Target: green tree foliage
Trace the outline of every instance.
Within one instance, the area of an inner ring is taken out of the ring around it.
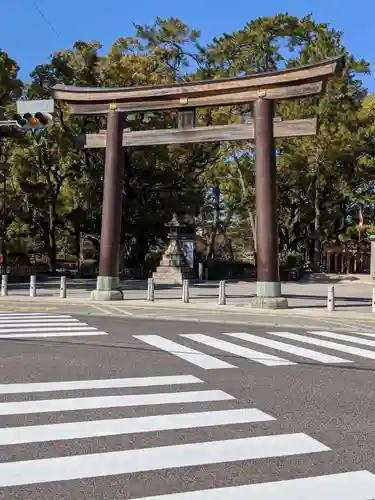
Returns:
[[[369,64],[350,55],[342,44],[342,34],[324,23],[316,23],[310,15],[302,18],[281,14],[273,17],[254,19],[236,32],[219,36],[206,46],[199,44],[200,33],[177,19],[157,19],[153,25],[135,25],[134,35],[117,38],[105,54],[99,41],[77,41],[72,48],[54,53],[47,64],[36,66],[27,89],[27,98],[50,99],[53,86],[57,84],[113,87],[173,83],[180,81],[243,75],[315,62],[340,54],[346,55],[347,71],[329,83],[326,93],[321,97],[280,103],[275,112],[284,119],[318,116],[319,134],[311,138],[285,139],[278,141],[279,222],[280,248],[292,252],[302,252],[318,266],[322,242],[338,239],[354,226],[359,203],[369,216],[373,213],[375,103],[358,77],[369,72]],[[254,259],[256,251],[255,219],[254,164],[253,144],[248,140],[235,143],[126,148],[124,163],[125,176],[121,249],[124,266],[141,266],[150,250],[164,244],[166,235],[165,224],[174,212],[196,217],[208,231],[206,258],[215,258],[215,238],[221,232],[226,242],[230,236],[248,259]],[[56,103],[54,125],[40,135],[12,139],[7,145],[11,170],[11,186],[8,228],[8,251],[47,254],[51,270],[55,270],[57,259],[64,252],[75,256],[77,262],[82,262],[83,242],[90,241],[97,256],[99,249],[104,150],[80,151],[74,138],[83,133],[98,132],[106,127],[105,119],[100,117],[71,117],[62,103]],[[21,83],[17,78],[17,64],[0,51],[0,117],[11,110],[20,93]],[[251,117],[251,104],[199,110],[196,117],[199,125],[238,123]],[[126,126],[138,130],[177,126],[176,112],[128,114]]]
[[[0,49],[0,119],[4,119],[6,115],[9,106],[14,100],[20,96],[22,85],[21,81],[17,77],[19,67],[18,69],[17,62],[10,58],[8,54]]]

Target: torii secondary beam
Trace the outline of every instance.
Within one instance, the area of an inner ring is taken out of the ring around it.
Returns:
[[[217,126],[171,129],[164,129],[141,131],[132,131],[128,129],[123,133],[122,146],[127,147],[146,146],[168,144],[183,144],[201,142],[232,141],[241,140],[253,140],[255,136],[254,122],[246,124],[234,124]],[[310,119],[275,121],[273,127],[273,133],[275,138],[309,136],[317,134],[317,118]],[[78,138],[77,143],[79,147],[87,149],[96,148],[106,148],[107,135],[105,130],[103,133],[93,134],[87,134]]]

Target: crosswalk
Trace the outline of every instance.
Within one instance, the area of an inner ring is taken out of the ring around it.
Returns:
[[[65,337],[92,336],[99,336],[108,335],[107,333],[99,330],[69,315],[32,312],[21,313],[15,312],[0,312],[0,339],[15,338],[13,339],[32,338],[46,338],[50,337],[55,338]]]
[[[227,332],[216,335],[210,335],[199,333],[174,335],[174,340],[157,334],[134,335],[137,340],[153,348],[166,352],[191,364],[207,370],[238,368],[238,359],[256,363],[270,367],[291,366],[305,362],[315,362],[321,364],[329,364],[346,365],[361,360],[357,358],[366,360],[375,361],[375,333],[363,333],[341,334],[328,331],[312,330],[301,333],[294,333],[286,331],[268,331],[261,335],[244,332]],[[199,346],[203,346],[203,350],[198,349]],[[209,349],[210,353],[203,351]],[[213,349],[216,354],[211,354]]]
[[[4,498],[10,498],[18,487],[28,487],[28,499],[37,500],[46,485],[57,484],[69,488],[69,481],[96,480],[120,475],[128,488],[137,478],[137,473],[168,471],[170,475],[179,474],[184,478],[182,467],[196,467],[198,476],[208,466],[263,459],[286,458],[300,460],[304,457],[323,455],[332,451],[328,446],[307,434],[299,432],[289,433],[262,428],[262,435],[254,435],[254,426],[277,423],[278,419],[260,409],[252,407],[239,408],[235,397],[221,390],[207,388],[204,381],[192,375],[169,376],[23,383],[0,384],[0,415],[9,418],[17,417],[16,424],[0,427],[0,447],[9,447],[8,456],[27,455],[27,445],[34,446],[33,458],[0,462],[0,495],[5,491]],[[216,487],[212,483],[207,489],[199,489],[199,482],[188,492],[183,479],[178,490],[148,497],[147,482],[140,480],[147,488],[143,500],[264,500],[301,498],[308,500],[367,500],[375,498],[375,475],[365,470],[360,470],[309,477],[281,480],[269,479],[261,483],[252,481],[251,474],[244,474],[245,485],[233,486],[229,477],[227,487]],[[147,446],[137,447],[135,437],[165,432],[166,445]],[[225,429],[223,440],[200,438],[199,432],[206,428]],[[115,449],[106,449],[104,438],[117,435]],[[114,406],[122,409],[117,416],[103,414],[103,407],[113,410]],[[240,439],[230,426],[244,424]],[[87,453],[82,453],[81,442],[89,439],[91,444]],[[41,413],[47,413],[52,423],[41,424]],[[86,409],[101,410],[95,418],[84,413]],[[129,416],[124,416],[127,406],[139,410]],[[197,408],[197,404],[212,404],[217,405],[213,408]],[[89,392],[104,390],[106,395],[95,396]],[[49,457],[48,444],[53,444],[54,453]],[[191,411],[181,403],[196,405]],[[147,413],[139,416],[138,411],[144,406]],[[198,434],[183,435],[186,429]],[[155,415],[155,405],[159,405],[160,412]],[[35,496],[30,488],[36,485]],[[74,482],[77,495],[80,488]],[[117,394],[107,394],[115,389]],[[70,453],[66,455],[67,442]],[[68,398],[66,392],[73,393]]]

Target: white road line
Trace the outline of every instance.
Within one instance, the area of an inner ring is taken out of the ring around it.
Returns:
[[[268,354],[263,353],[244,347],[221,340],[202,334],[185,334],[181,336],[189,339],[220,350],[254,361],[255,361],[267,366],[280,366],[295,365],[296,363]]]
[[[5,326],[9,324],[18,326],[16,325],[33,324],[35,323],[40,324],[52,324],[56,323],[69,324],[73,323],[74,324],[88,324],[74,318],[37,318],[31,317],[33,318],[12,318],[4,319],[0,318],[0,326],[5,325]]]
[[[16,326],[25,324],[28,325],[33,326],[36,324],[40,325],[49,324],[61,323],[65,325],[66,324],[87,324],[73,318],[33,318],[35,317],[26,319],[24,318],[20,319],[16,318],[12,318],[4,319],[0,318],[0,327],[5,326],[10,326],[14,325]]]
[[[334,340],[341,340],[371,347],[375,347],[375,342],[374,340],[359,338],[361,337],[353,337],[353,336],[334,333],[327,331],[310,331],[307,333],[313,334],[319,336],[330,338]]]
[[[318,361],[322,363],[350,363],[353,361],[346,360],[335,356],[322,353],[301,347],[296,346],[265,338],[246,333],[224,333],[226,335],[246,341],[258,344],[295,355],[311,359]]]
[[[312,477],[248,485],[223,488],[216,488],[191,492],[170,494],[161,496],[143,497],[142,500],[295,500],[299,499],[304,500],[370,500],[375,498],[375,475],[367,471],[355,471],[357,472],[338,473],[325,476]]]
[[[160,404],[169,404],[197,402],[233,400],[236,398],[220,390],[207,390],[205,391],[195,391],[172,393],[141,394],[97,397],[74,398],[13,402],[0,403],[0,415],[13,415],[54,412],[106,408],[153,405]]]
[[[255,437],[240,439],[168,446],[103,453],[4,463],[0,463],[0,487],[18,486],[22,485],[107,476],[182,467],[203,465],[273,457],[280,457],[327,451],[331,450],[306,434],[292,434]]]
[[[298,335],[287,332],[280,332],[268,331],[269,334],[284,338],[325,348],[329,349],[336,350],[357,356],[375,360],[375,351],[371,351],[346,345],[320,339],[314,339],[314,338],[301,335]]]
[[[103,336],[108,335],[108,333],[95,330],[83,331],[79,331],[55,332],[47,333],[51,331],[49,330],[45,333],[26,333],[22,334],[20,333],[14,334],[0,335],[0,339],[28,338],[38,338],[59,337],[85,336]]]
[[[45,425],[37,425],[17,427],[12,427],[0,429],[0,446],[27,443],[79,439],[103,436],[121,435],[137,433],[196,428],[202,428],[213,426],[229,425],[271,421],[276,419],[257,409],[235,409],[231,410],[213,411],[182,414],[175,414],[141,417],[80,422]]]
[[[58,327],[60,329],[65,329],[68,327],[73,327],[76,329],[87,329],[87,323],[84,323],[72,321],[49,321],[39,322],[29,321],[24,324],[19,324],[13,321],[8,322],[2,324],[0,321],[0,332],[5,332],[9,331],[9,328],[16,332],[28,331],[32,328],[40,332],[40,327],[44,328],[44,330],[48,329],[51,327],[55,329]]]
[[[96,310],[101,311],[99,312],[106,314],[104,315],[108,315],[111,314],[112,310],[111,312],[108,308],[106,309],[93,304],[90,304],[90,308],[91,307]]]
[[[148,344],[174,355],[206,370],[228,368],[236,368],[233,365],[209,355],[203,353],[199,351],[185,346],[164,338],[158,335],[135,335],[134,337]]]
[[[95,327],[74,325],[74,326],[49,327],[35,328],[31,327],[31,328],[26,327],[14,328],[0,328],[1,333],[8,333],[29,332],[33,333],[46,332],[51,332],[74,331],[78,330],[85,331],[89,331],[89,330],[93,331],[97,330]]]
[[[203,381],[194,376],[188,375],[178,375],[174,376],[164,376],[108,379],[86,380],[55,382],[21,383],[5,384],[0,384],[0,394],[30,393],[63,391],[82,390],[89,390],[115,388],[123,388],[146,387],[170,385],[188,384],[203,383]]]
[[[13,325],[22,325],[32,323],[43,323],[41,324],[48,323],[76,323],[83,324],[80,320],[73,318],[67,318],[53,317],[51,318],[33,318],[35,317],[29,318],[0,318],[0,325],[7,325],[9,322]]]
[[[72,319],[70,315],[52,315],[44,313],[14,313],[5,312],[7,313],[2,312],[4,313],[0,313],[0,320],[7,319],[20,318],[20,319],[24,318],[35,319],[35,318],[42,319],[47,319],[54,318],[61,319],[65,318]]]
[[[123,309],[123,308],[118,307],[111,304],[106,307],[108,307],[115,311],[120,313],[125,316],[134,316],[134,313],[131,312]]]
[[[356,332],[350,331],[352,332],[348,332],[352,335],[358,335],[366,337],[374,338],[375,337],[375,333],[372,331],[354,331]]]

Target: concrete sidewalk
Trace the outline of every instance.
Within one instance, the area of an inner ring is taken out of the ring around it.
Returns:
[[[326,309],[328,286],[335,286],[336,306],[336,311],[371,313],[372,293],[372,284],[367,276],[360,277],[329,275],[312,275],[306,279],[298,282],[288,282],[282,284],[282,293],[288,300],[290,310],[314,310],[318,311]],[[96,285],[96,279],[72,279],[67,281],[67,299],[59,299],[59,292],[60,282],[58,278],[51,278],[44,281],[38,281],[36,288],[37,297],[31,300],[63,300],[86,301],[90,304],[89,295]],[[256,293],[256,282],[241,282],[228,281],[226,285],[226,307],[247,308]],[[199,283],[191,283],[190,288],[190,304],[205,308],[215,308],[218,302],[219,282],[210,281]],[[156,285],[155,290],[155,301],[152,307],[170,307],[181,306],[182,290],[181,285]],[[124,302],[132,306],[141,305],[145,302],[147,295],[147,280],[129,280],[121,282],[121,288],[124,295]],[[9,298],[0,297],[0,302],[4,300],[29,300],[29,283],[10,283],[8,287]]]

